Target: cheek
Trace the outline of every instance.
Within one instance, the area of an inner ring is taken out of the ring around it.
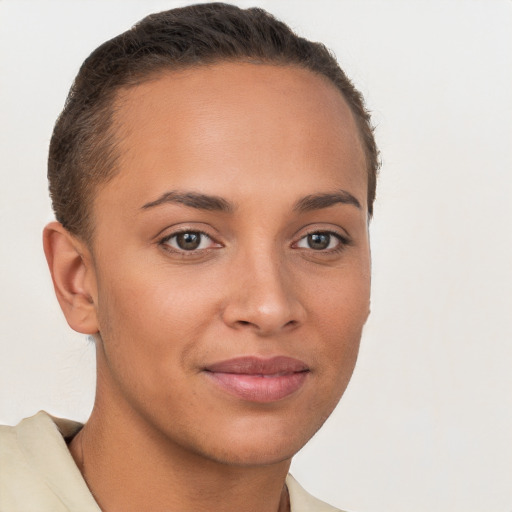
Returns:
[[[350,278],[337,280],[322,294],[317,294],[312,309],[314,313],[313,325],[318,329],[322,345],[323,367],[340,387],[347,383],[356,361],[363,327],[369,314],[370,294],[370,281],[368,273],[364,272],[359,273],[355,272],[350,274]]]
[[[143,331],[167,327],[177,324],[190,325],[187,319],[191,316],[198,318],[200,313],[207,305],[212,303],[211,293],[192,272],[177,272],[173,269],[161,264],[142,266],[137,260],[134,265],[121,264],[105,273],[109,278],[100,281],[106,284],[99,289],[100,311],[108,309],[108,315],[123,319],[123,322]]]
[[[99,290],[99,303],[98,314],[101,334],[105,351],[110,363],[124,372],[137,372],[137,377],[156,379],[167,367],[184,367],[186,355],[194,349],[215,312],[216,304],[214,289],[206,287],[198,280],[186,275],[182,276],[171,273],[168,268],[163,267],[158,272],[146,273],[129,271],[118,266],[116,270],[112,269],[107,282]]]

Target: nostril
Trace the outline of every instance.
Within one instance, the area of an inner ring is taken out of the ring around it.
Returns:
[[[238,327],[250,327],[252,326],[257,328],[257,330],[260,330],[260,327],[258,323],[253,322],[245,320],[239,320],[235,322]],[[300,322],[296,320],[291,320],[283,324],[281,328],[284,328],[293,329],[300,324]]]

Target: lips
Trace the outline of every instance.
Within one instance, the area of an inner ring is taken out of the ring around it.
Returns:
[[[284,356],[278,356],[272,358],[242,357],[215,363],[207,366],[204,370],[206,375],[222,390],[241,399],[253,402],[267,403],[277,401],[286,398],[300,389],[305,382],[309,373],[309,369],[305,363],[299,360]]]

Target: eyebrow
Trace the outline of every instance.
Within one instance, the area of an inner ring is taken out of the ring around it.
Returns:
[[[234,205],[228,201],[220,197],[193,192],[188,192],[170,191],[163,194],[155,200],[147,203],[142,206],[142,209],[147,209],[168,203],[181,204],[192,208],[211,211],[230,212],[234,211]]]
[[[197,209],[210,211],[233,212],[235,208],[234,204],[221,197],[194,192],[168,191],[155,200],[142,205],[142,209],[149,209],[160,205],[169,203],[174,204],[180,204]],[[336,204],[350,204],[361,210],[360,202],[351,194],[344,190],[333,193],[323,193],[308,195],[302,198],[296,202],[293,209],[302,213],[330,207]]]
[[[345,190],[341,190],[335,193],[324,193],[308,195],[297,201],[294,207],[294,211],[305,212],[326,208],[341,203],[355,206],[356,208],[361,209],[361,205],[357,198]]]

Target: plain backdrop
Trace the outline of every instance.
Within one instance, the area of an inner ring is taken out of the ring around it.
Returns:
[[[371,233],[373,252],[372,314],[365,329],[360,357],[352,382],[332,418],[293,462],[292,473],[310,492],[335,505],[356,512],[512,512],[512,1],[503,0],[382,0],[253,0],[233,2],[241,6],[261,5],[287,22],[302,35],[326,43],[363,93],[374,116],[383,163]],[[43,408],[55,415],[85,420],[92,406],[94,389],[94,350],[88,340],[68,329],[54,297],[41,246],[41,227],[52,218],[46,183],[47,148],[53,125],[81,61],[100,43],[122,31],[148,13],[184,4],[176,1],[98,1],[0,0],[0,274],[0,422],[13,424]]]

